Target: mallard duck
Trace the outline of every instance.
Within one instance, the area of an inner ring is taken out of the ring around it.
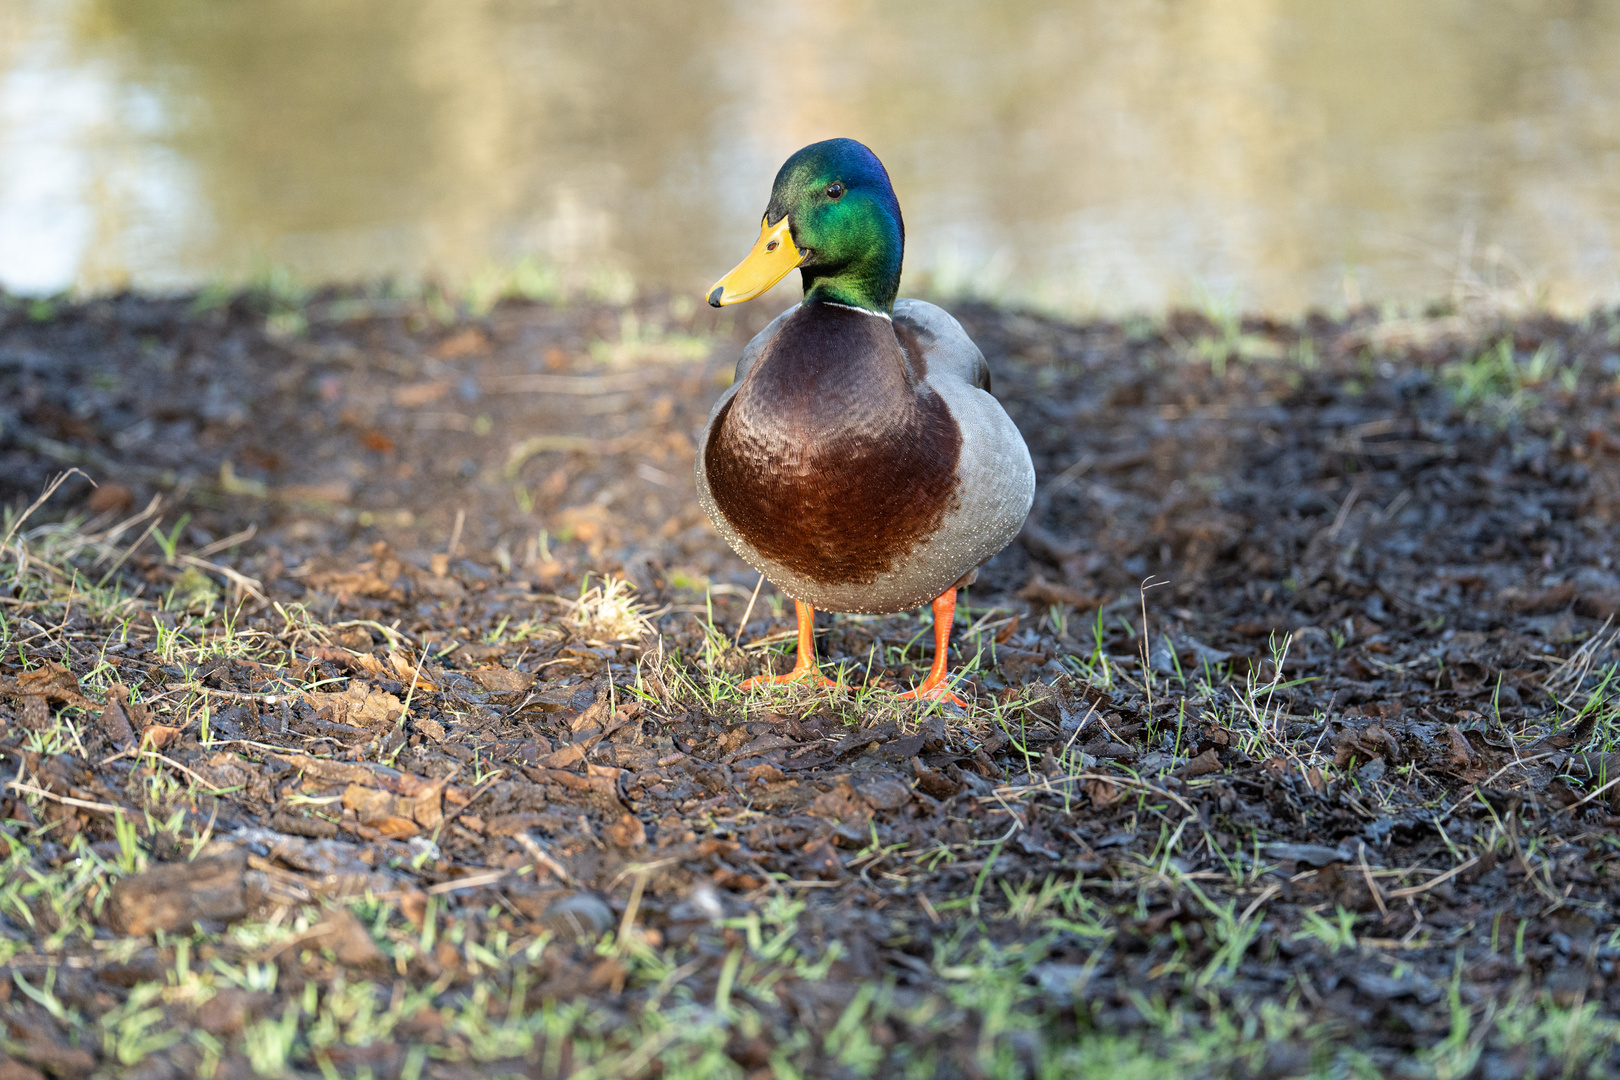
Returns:
[[[987,361],[956,320],[938,306],[916,300],[896,300],[905,239],[900,208],[885,167],[869,148],[849,138],[814,143],[793,154],[777,173],[758,239],[748,256],[708,292],[715,308],[756,298],[797,267],[803,278],[803,301],[774,320],[743,349],[731,387],[715,402],[698,448],[695,477],[701,504],[729,546],[795,602],[798,628],[797,662],[789,674],[751,679],[744,686],[805,680],[825,685],[814,655],[813,610],[886,614],[932,605],[935,651],[927,679],[902,697],[960,702],[946,683],[947,652],[958,587],[971,583],[980,565],[1016,538],[1031,507],[1035,482],[1031,458],[1019,431],[993,396]]]

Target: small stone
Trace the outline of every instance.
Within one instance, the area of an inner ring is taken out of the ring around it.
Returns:
[[[857,794],[876,809],[887,810],[897,810],[912,800],[911,786],[893,775],[884,774],[860,777],[854,781],[853,786]]]

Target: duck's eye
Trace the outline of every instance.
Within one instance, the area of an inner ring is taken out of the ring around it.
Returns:
[[[833,182],[825,189],[828,197],[835,200],[841,197],[845,192],[845,188],[843,184],[839,182]]]

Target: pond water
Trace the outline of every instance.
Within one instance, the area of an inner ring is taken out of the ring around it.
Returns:
[[[0,285],[15,292],[187,287],[284,271],[303,281],[441,278],[455,284],[523,263],[532,281],[613,296],[669,288],[697,295],[750,247],[776,166],[796,147],[834,134],[861,138],[887,162],[907,218],[906,289],[975,294],[1073,313],[1159,310],[1181,304],[1290,312],[1374,300],[1407,304],[1480,295],[1574,308],[1620,298],[1620,5],[1589,0],[1366,0],[1088,0],[1071,3],[951,0],[560,0],[0,0]]]

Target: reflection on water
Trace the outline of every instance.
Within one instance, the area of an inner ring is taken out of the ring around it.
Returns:
[[[573,285],[703,288],[750,246],[776,165],[800,144],[839,133],[867,141],[889,165],[907,217],[907,288],[974,292],[1073,311],[1152,309],[1189,301],[1288,310],[1366,299],[1429,300],[1471,285],[1539,289],[1570,308],[1620,296],[1620,4],[1585,2],[1226,0],[1000,0],[732,0],[483,0],[0,0],[0,283],[15,290],[185,285],[286,267],[311,280],[438,275],[454,280],[531,255]]]

